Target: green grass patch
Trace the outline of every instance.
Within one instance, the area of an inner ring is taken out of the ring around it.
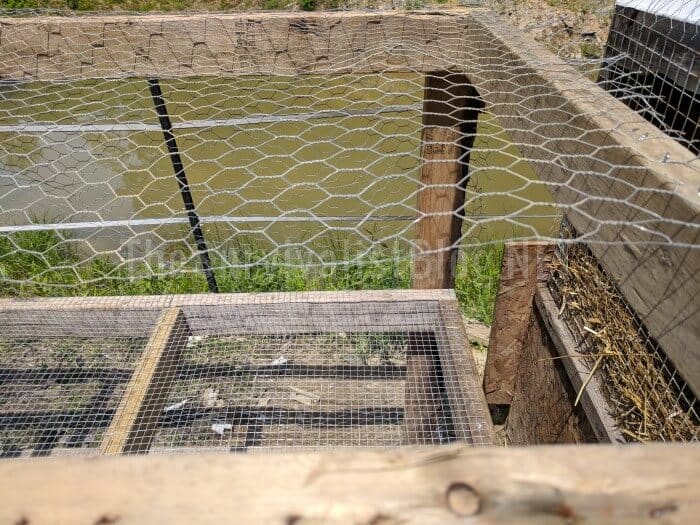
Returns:
[[[207,292],[207,284],[200,268],[193,264],[171,269],[153,267],[144,262],[129,267],[104,256],[85,257],[78,252],[76,240],[53,231],[32,231],[0,236],[0,295],[16,297],[134,295],[148,295]],[[220,292],[259,292],[282,291],[400,289],[411,288],[411,258],[408,252],[397,252],[379,248],[353,262],[317,267],[305,265],[303,261],[283,260],[281,256],[270,256],[253,241],[232,243],[225,259],[213,254],[212,260]],[[458,265],[455,290],[465,315],[487,323],[491,322],[499,278],[502,255],[502,243],[463,250]],[[339,253],[337,260],[348,260],[347,256]]]

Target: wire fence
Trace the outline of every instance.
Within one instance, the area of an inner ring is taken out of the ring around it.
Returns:
[[[655,3],[652,14],[633,15],[644,6],[598,2],[539,3],[534,1],[400,11],[383,7],[352,12],[155,15],[0,12],[0,287],[4,296],[97,295],[356,288],[451,288],[462,263],[507,241],[552,241],[589,255],[611,283],[606,319],[594,313],[601,281],[589,264],[589,276],[574,285],[566,266],[559,275],[562,294],[585,295],[590,302],[574,315],[559,303],[585,343],[593,317],[613,330],[635,331],[616,351],[657,355],[641,376],[652,383],[616,400],[623,427],[637,439],[697,439],[696,390],[700,367],[693,345],[700,339],[700,222],[700,165],[697,155],[697,59],[698,12],[687,2]],[[456,369],[475,374],[471,357],[445,371],[447,357],[439,354],[459,316],[427,301],[407,308],[386,302],[383,312],[362,303],[337,305],[331,312],[299,306],[265,316],[259,303],[245,321],[262,329],[279,321],[282,331],[234,336],[222,329],[234,322],[220,311],[182,312],[168,336],[178,360],[163,370],[165,408],[140,419],[138,433],[103,434],[115,422],[126,383],[149,368],[140,358],[152,344],[151,335],[129,336],[113,326],[157,325],[153,309],[135,307],[100,332],[100,312],[87,314],[82,333],[61,334],[61,313],[9,322],[0,342],[0,426],[4,455],[39,455],[48,450],[139,447],[141,431],[155,451],[195,447],[236,449],[401,444],[413,433],[411,442],[488,441],[477,409],[472,428],[468,414],[455,415]],[[421,377],[433,380],[418,393],[430,418],[407,416],[405,401]],[[639,392],[663,393],[654,406],[636,403]],[[338,326],[354,315],[364,321],[354,335]],[[312,318],[330,328],[300,330]],[[411,351],[423,357],[417,368],[407,366]],[[591,353],[612,352],[602,337]],[[437,316],[441,321],[425,331],[414,328]],[[198,324],[217,324],[220,330],[202,334]],[[615,379],[623,367],[610,364],[605,372]],[[70,350],[74,356],[57,363],[56,354]],[[559,236],[565,219],[574,234]],[[478,397],[472,383],[459,388]]]

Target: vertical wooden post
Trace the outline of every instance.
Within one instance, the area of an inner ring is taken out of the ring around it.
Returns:
[[[473,145],[479,113],[483,107],[483,103],[465,75],[448,71],[439,71],[426,74],[424,92],[423,111],[421,189],[418,194],[418,211],[421,216],[416,228],[417,249],[414,257],[413,278],[413,288],[430,289],[454,287],[456,253],[455,244],[459,241],[462,223],[464,200],[464,188],[467,182],[469,153]]]
[[[500,423],[505,416],[513,398],[516,379],[519,374],[533,308],[533,300],[538,283],[545,281],[548,277],[555,248],[555,244],[543,242],[505,243],[498,294],[496,300],[488,352],[485,367],[483,384],[485,395],[495,421]]]

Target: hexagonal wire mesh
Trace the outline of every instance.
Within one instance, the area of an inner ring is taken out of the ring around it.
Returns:
[[[0,24],[2,82],[0,89],[0,268],[4,295],[64,295],[300,289],[407,286],[413,257],[484,247],[507,240],[556,239],[564,215],[576,226],[577,236],[565,242],[586,241],[622,287],[622,293],[662,346],[677,347],[684,334],[697,338],[698,305],[692,298],[698,285],[697,158],[604,94],[568,65],[590,75],[602,66],[603,77],[619,60],[590,58],[590,37],[566,23],[534,37],[556,47],[569,64],[518,34],[485,9],[436,12],[281,15],[195,15],[154,18],[104,17],[5,17]],[[267,337],[260,341],[219,341],[193,346],[199,355],[246,352],[266,361],[268,350],[280,348],[289,341]],[[348,357],[373,341],[337,340],[301,339],[288,348],[312,356],[330,345]],[[212,397],[212,386],[181,384],[169,403],[206,394]],[[388,353],[400,362],[405,340],[388,335]],[[226,440],[226,447],[264,438],[246,433]],[[253,398],[266,398],[264,385],[253,383]],[[450,232],[446,238],[426,239],[430,229]],[[377,437],[377,443],[398,442],[397,433]],[[52,354],[40,339],[35,354]],[[177,438],[159,438],[160,447],[172,446]],[[635,45],[653,51],[657,43],[638,41]],[[646,289],[633,280],[660,281]],[[118,343],[135,348],[144,342],[130,340]],[[634,93],[635,100],[647,100],[652,95]],[[83,396],[104,399],[101,390]],[[688,29],[698,18],[689,10]],[[698,93],[686,89],[694,105]]]

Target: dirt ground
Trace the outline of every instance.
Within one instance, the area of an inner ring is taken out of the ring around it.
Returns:
[[[608,34],[614,2],[613,0],[491,0],[490,5],[515,26],[529,34],[537,41],[547,46],[553,52],[567,59],[597,59],[601,57]]]

